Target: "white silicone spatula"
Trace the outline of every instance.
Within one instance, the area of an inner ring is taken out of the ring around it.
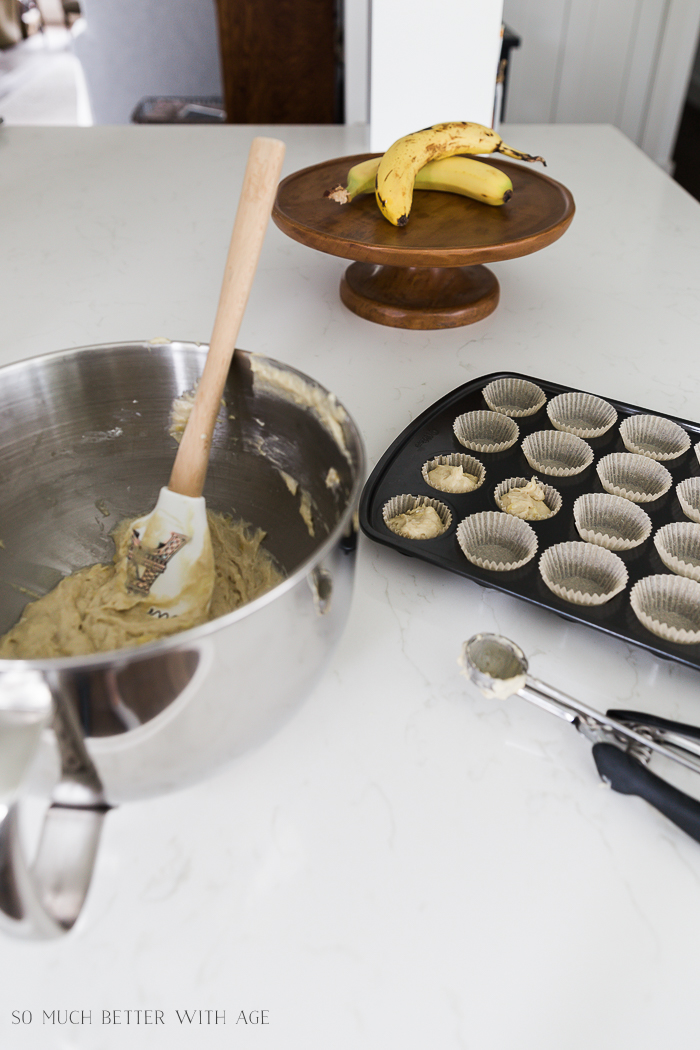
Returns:
[[[203,491],[213,434],[234,349],[256,270],[280,175],[285,149],[284,143],[276,139],[259,137],[252,142],[230,243],[218,306],[208,352],[191,411],[174,463],[168,485],[162,488],[154,511],[132,522],[131,542],[126,569],[127,590],[147,597],[154,608],[154,616],[179,616],[200,608],[207,610],[214,584],[214,571]]]

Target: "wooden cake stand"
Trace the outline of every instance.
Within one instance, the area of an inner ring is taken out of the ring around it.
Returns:
[[[324,194],[345,183],[351,166],[376,154],[367,153],[327,161],[291,174],[280,183],[271,217],[279,228],[290,237],[321,252],[356,261],[344,272],[339,291],[343,303],[361,317],[384,325],[421,330],[456,327],[482,320],[497,307],[500,286],[494,274],[482,264],[521,257],[546,247],[563,235],[573,219],[575,207],[571,193],[562,185],[527,165],[489,157],[487,162],[508,173],[513,183],[513,198],[505,205],[494,207],[452,193],[416,190],[407,226],[394,228],[381,214],[372,195],[366,195],[342,206]]]

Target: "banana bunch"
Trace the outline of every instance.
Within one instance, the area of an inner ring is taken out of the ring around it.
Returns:
[[[417,173],[430,161],[462,154],[483,155],[497,152],[518,159],[532,162],[538,160],[544,162],[542,158],[525,154],[506,145],[496,131],[479,124],[466,122],[451,122],[433,126],[400,138],[389,148],[380,160],[376,176],[375,192],[377,203],[382,213],[393,225],[401,226],[407,223],[412,203],[413,189]]]
[[[455,193],[495,206],[505,204],[513,194],[512,183],[508,175],[493,166],[466,156],[457,155],[426,163],[416,175],[413,189],[422,190],[436,190]],[[345,204],[362,195],[375,192],[376,177],[381,158],[375,157],[354,165],[348,172],[346,186],[338,188],[327,195]]]
[[[507,176],[498,169],[468,156],[498,153],[529,162],[540,161],[544,164],[543,158],[523,153],[506,145],[496,131],[479,124],[466,122],[452,122],[432,126],[398,139],[381,158],[360,163],[350,170],[346,187],[339,187],[327,195],[344,203],[373,188],[378,206],[387,220],[395,226],[406,225],[411,209],[414,189],[432,189],[457,193],[494,205],[504,204],[512,194],[512,184]],[[374,187],[367,184],[374,174]]]

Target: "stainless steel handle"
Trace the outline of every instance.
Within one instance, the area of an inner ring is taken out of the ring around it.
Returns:
[[[61,936],[73,927],[82,909],[90,884],[105,814],[110,808],[105,801],[100,780],[85,747],[74,701],[59,675],[47,679],[37,671],[17,671],[0,679],[0,753],[12,759],[5,767],[12,773],[0,783],[0,928],[16,937],[51,938]],[[35,859],[31,865],[26,859],[20,832],[22,780],[36,753],[42,732],[51,718],[61,760],[61,775],[47,811]]]
[[[8,808],[0,824],[0,927],[6,932],[19,937],[48,939],[60,936],[72,928],[81,912],[91,880],[105,810],[89,809],[51,805],[47,812],[35,861],[31,866],[26,861],[20,835],[19,822],[19,808],[17,804]]]

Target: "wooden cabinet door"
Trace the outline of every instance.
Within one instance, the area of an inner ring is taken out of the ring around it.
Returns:
[[[225,107],[229,124],[328,124],[343,122],[342,85],[342,51],[338,0],[217,0],[220,49]]]

